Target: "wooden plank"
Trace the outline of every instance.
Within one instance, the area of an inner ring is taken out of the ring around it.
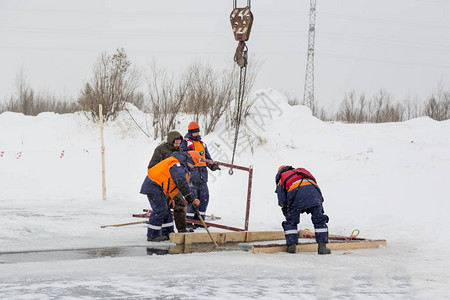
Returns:
[[[185,240],[185,234],[183,233],[171,233],[170,236],[170,242],[178,244],[184,244]]]
[[[242,231],[240,232],[226,232],[224,242],[227,243],[235,243],[244,242],[246,241],[247,233],[248,232]]]
[[[211,240],[208,234],[206,233],[194,233],[185,234],[185,238],[184,243],[186,245],[188,245],[196,243],[211,243]],[[214,239],[217,243],[217,233],[212,233],[213,240]]]
[[[205,232],[196,232],[192,233],[170,233],[170,242],[178,244],[187,244],[212,242],[207,233]],[[245,242],[246,238],[246,232],[242,231],[238,232],[227,232],[219,233],[211,232],[212,236],[218,243],[236,242]]]
[[[246,242],[267,241],[276,240],[280,240],[285,239],[285,236],[283,231],[261,231],[257,232],[247,232],[247,237]]]
[[[285,240],[284,231],[271,231],[245,232],[239,231],[241,232],[212,232],[211,235],[218,244],[235,243],[256,242],[260,241]],[[357,249],[370,248],[375,248],[381,245],[386,245],[386,240],[371,240],[359,238],[353,239],[344,236],[334,235],[329,235],[329,243],[326,245],[333,250]],[[211,239],[206,232],[196,232],[192,233],[173,233],[169,236],[172,243],[190,245],[200,243],[211,243]],[[302,243],[297,246],[299,252],[317,251],[317,243]],[[274,252],[281,252],[286,251],[285,246],[281,244],[274,248]],[[299,238],[307,238],[311,236],[305,235],[304,230],[299,230]],[[264,247],[258,244],[255,248]],[[315,246],[306,246],[310,244]],[[273,252],[265,252],[269,254]]]
[[[215,232],[211,232],[212,237],[218,244],[242,242],[245,242],[246,238],[246,232],[223,232],[219,233]],[[198,243],[211,243],[211,239],[207,233],[184,233],[184,242],[180,239],[173,239],[171,234],[171,242],[174,242],[178,244],[185,243],[183,244],[188,245]]]
[[[358,249],[377,248],[380,246],[385,246],[387,245],[386,240],[363,240],[361,242],[360,240],[356,241],[339,243],[330,243],[326,246],[332,250],[341,250]]]
[[[285,238],[283,231],[268,231],[250,232],[240,231],[238,232],[231,232],[217,233],[211,232],[215,240],[219,243],[225,243],[232,242],[230,243],[243,242],[253,242],[262,241],[281,240]],[[170,241],[177,244],[184,244],[203,243],[212,242],[207,234],[208,233],[202,233],[197,232],[193,233],[170,233]]]
[[[269,245],[253,245],[252,248],[252,253],[272,253],[283,252],[287,252],[287,247],[286,245],[276,244],[273,244]]]
[[[333,250],[343,250],[358,249],[377,248],[382,245],[386,247],[386,240],[359,240],[357,241],[333,242],[327,243],[327,247]],[[266,253],[287,252],[287,246],[280,244],[276,244],[272,245],[256,245],[252,246],[252,253]],[[297,252],[316,252],[318,247],[317,243],[305,243],[297,245]]]

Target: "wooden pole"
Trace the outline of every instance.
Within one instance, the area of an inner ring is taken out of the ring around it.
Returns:
[[[120,224],[106,225],[102,225],[101,228],[112,227],[119,227],[131,225],[147,223],[147,221],[137,221],[139,222],[124,223]]]
[[[103,105],[99,104],[99,108],[100,126],[101,143],[101,147],[102,171],[102,199],[105,200],[106,200],[106,190],[105,171],[105,149],[104,145],[103,126],[103,113],[102,106]]]
[[[199,218],[207,232],[210,238],[213,242],[215,247],[219,247],[218,246],[216,242],[212,236],[208,228],[200,214],[199,212],[198,214]]]

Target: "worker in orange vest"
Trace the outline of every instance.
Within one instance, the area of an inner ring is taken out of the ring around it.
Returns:
[[[198,211],[204,220],[209,201],[209,190],[207,185],[208,179],[208,174],[207,167],[212,171],[220,170],[219,166],[215,164],[212,164],[201,162],[196,165],[190,176],[190,185],[195,197],[201,200]],[[199,125],[195,122],[190,122],[188,128],[188,132],[185,137],[180,146],[183,151],[195,151],[199,153],[202,158],[212,160],[206,145],[201,139]],[[186,217],[189,219],[200,220],[198,215],[190,203],[188,203]],[[201,225],[187,223],[187,227],[196,228],[201,227]]]
[[[171,156],[163,160],[148,170],[148,174],[143,182],[140,193],[146,195],[150,203],[152,210],[149,217],[147,235],[147,241],[158,242],[169,240],[169,236],[174,230],[173,216],[169,208],[174,206],[173,198],[180,192],[188,203],[197,206],[201,203],[194,195],[191,190],[188,182],[189,174],[200,161],[200,153],[193,151],[186,153],[175,153]]]

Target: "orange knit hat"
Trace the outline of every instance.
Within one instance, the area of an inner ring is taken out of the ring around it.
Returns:
[[[188,126],[188,130],[190,131],[192,130],[199,129],[199,127],[198,123],[197,123],[193,121],[194,122],[190,122]]]
[[[194,163],[194,165],[197,165],[200,161],[201,157],[199,153],[196,151],[189,151],[188,153],[191,157]]]

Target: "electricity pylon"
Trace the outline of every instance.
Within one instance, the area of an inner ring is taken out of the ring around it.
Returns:
[[[307,106],[314,112],[315,108],[314,95],[314,55],[315,33],[316,6],[316,0],[310,0],[309,30],[308,39],[308,44],[307,61],[305,79],[304,93],[303,104]]]

